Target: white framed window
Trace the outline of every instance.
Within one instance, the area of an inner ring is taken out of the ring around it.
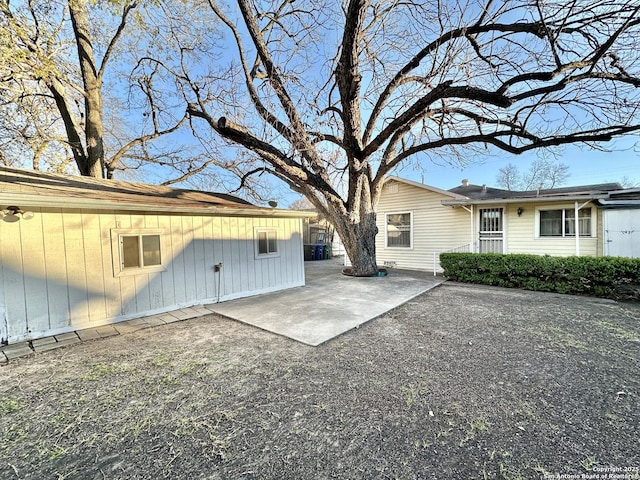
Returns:
[[[163,231],[159,229],[111,229],[114,276],[118,277],[120,276],[154,272],[166,270],[164,263],[163,244]]]
[[[564,208],[560,209],[540,209],[538,212],[538,236],[542,238],[551,237],[575,237],[576,233],[575,222],[575,208]],[[593,235],[592,222],[592,209],[589,207],[578,210],[578,226],[579,236],[584,237],[590,237]]]
[[[413,216],[412,212],[394,212],[385,214],[385,248],[412,248],[413,226]]]
[[[276,229],[262,228],[255,229],[255,252],[256,258],[261,258],[279,256],[279,250],[277,230]]]

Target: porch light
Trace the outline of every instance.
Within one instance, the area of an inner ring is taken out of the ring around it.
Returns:
[[[8,206],[0,212],[3,221],[9,223],[19,222],[20,218],[27,220],[34,218],[34,213],[30,211],[24,211],[16,206]]]
[[[524,210],[522,207],[518,207],[517,210],[517,214],[519,218],[522,214]]]

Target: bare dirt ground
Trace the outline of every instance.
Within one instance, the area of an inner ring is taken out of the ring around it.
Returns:
[[[12,479],[445,479],[640,478],[640,306],[594,299],[447,283],[363,326],[318,347],[311,347],[214,315],[83,344],[13,361],[0,370],[0,479]]]

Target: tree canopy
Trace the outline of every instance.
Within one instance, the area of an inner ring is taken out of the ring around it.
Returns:
[[[7,164],[66,171],[73,164],[81,175],[110,178],[118,171],[137,168],[148,163],[174,167],[174,180],[180,180],[206,166],[207,162],[203,155],[194,153],[178,142],[162,142],[163,137],[178,131],[187,121],[184,103],[177,109],[151,93],[155,88],[154,72],[145,71],[134,77],[130,71],[143,56],[153,54],[157,59],[171,56],[170,32],[159,32],[169,12],[156,2],[132,0],[116,0],[108,2],[92,2],[88,0],[48,0],[18,1],[0,0],[0,107],[3,112],[0,122],[0,139],[3,155],[0,161]],[[181,10],[183,22],[189,23],[191,8],[180,2],[172,11]],[[196,39],[200,32],[194,28],[190,34]]]
[[[573,143],[594,144],[637,131],[640,81],[637,43],[640,5],[631,0],[595,1],[433,1],[399,2],[352,0],[341,2],[239,0],[227,10],[210,0],[211,13],[226,26],[235,44],[232,66],[236,67],[226,89],[234,93],[233,100],[219,95],[221,84],[183,70],[181,80],[191,119],[201,119],[218,135],[254,154],[257,162],[246,174],[268,171],[305,196],[333,222],[358,273],[375,272],[375,207],[387,174],[406,161],[477,156],[488,150],[514,154]]]
[[[522,171],[517,165],[511,163],[500,169],[496,179],[496,184],[508,190],[518,190],[525,191],[539,189],[549,189],[557,187],[564,184],[570,175],[569,166],[561,162],[547,159],[538,159],[531,163],[526,171]]]
[[[640,21],[640,6],[636,0],[419,0],[410,2],[381,0],[238,0],[225,5],[214,0],[167,2],[150,2],[150,15],[138,24],[141,32],[153,33],[126,44],[135,57],[125,81],[148,112],[143,123],[153,133],[172,128],[186,118],[195,137],[206,150],[221,141],[234,149],[232,154],[212,155],[207,161],[238,176],[241,187],[269,174],[304,196],[333,223],[358,274],[375,273],[376,205],[387,175],[408,162],[470,161],[488,153],[509,155],[570,144],[594,145],[640,130],[640,54],[637,44]],[[80,113],[76,124],[90,123],[89,86],[100,87],[100,75],[122,24],[128,25],[129,13],[141,7],[130,0],[117,0],[103,5],[117,13],[104,29],[85,30],[81,15],[102,4],[68,0],[67,6],[74,29],[73,37],[81,63],[72,71],[85,75],[75,91],[87,108],[78,108],[78,102],[68,102],[69,109]],[[32,58],[33,51],[42,52],[42,38],[56,39],[67,23],[43,21],[35,10],[19,15],[3,0],[0,5],[7,26],[28,25],[27,36],[13,29],[20,53],[16,58]],[[73,91],[71,77],[57,64],[47,64],[53,53],[22,72],[62,113],[55,90],[57,81]],[[68,146],[90,148],[90,141],[73,139],[75,123],[65,121]],[[107,41],[91,43],[99,30]],[[39,29],[46,24],[51,33],[43,37]],[[21,81],[21,77],[12,73],[11,82]]]

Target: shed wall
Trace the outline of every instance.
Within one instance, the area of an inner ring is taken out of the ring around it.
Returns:
[[[302,220],[294,218],[261,218],[208,216],[117,211],[99,211],[56,209],[29,209],[35,212],[34,218],[13,223],[0,222],[0,333],[3,341],[18,341],[100,325],[197,304],[211,303],[304,285],[304,272],[302,236]],[[113,255],[119,255],[119,247],[113,244],[113,229],[130,229],[143,232],[147,229],[161,229],[163,265],[165,270],[115,276]],[[276,230],[278,238],[278,254],[259,258],[256,254],[255,228]],[[214,265],[223,263],[221,272],[214,272]]]

